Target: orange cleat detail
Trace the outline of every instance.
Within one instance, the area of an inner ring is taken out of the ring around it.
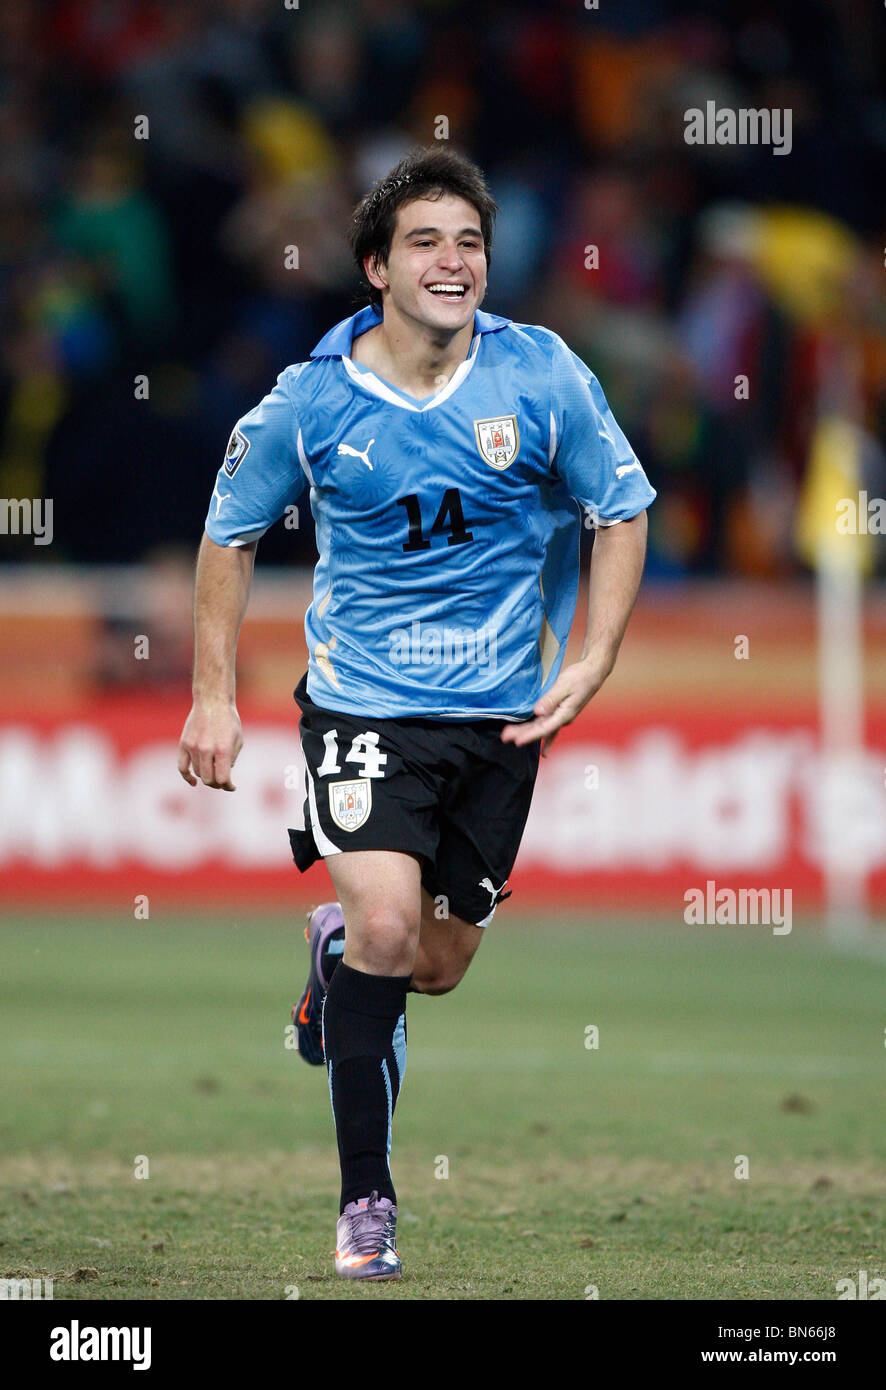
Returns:
[[[307,1015],[307,1008],[310,1001],[311,994],[311,990],[309,987],[305,999],[298,1017],[299,1022],[305,1025],[309,1024],[309,1019]]]

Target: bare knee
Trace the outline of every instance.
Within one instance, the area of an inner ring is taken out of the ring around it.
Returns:
[[[453,991],[464,977],[477,947],[466,949],[463,943],[454,941],[441,951],[437,942],[435,950],[419,949],[416,958],[413,977],[413,988],[418,992],[430,995],[441,995]]]
[[[390,975],[409,975],[412,971],[419,928],[419,915],[398,907],[393,903],[364,910],[352,919],[346,918],[344,962],[353,968],[375,974]]]
[[[420,993],[434,996],[446,994],[454,989],[464,976],[465,968],[459,971],[447,970],[438,967],[429,969],[423,972],[416,972],[413,976],[413,989]]]

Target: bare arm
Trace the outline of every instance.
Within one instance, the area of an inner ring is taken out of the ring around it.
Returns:
[[[646,552],[647,520],[645,511],[627,521],[597,530],[592,553],[587,627],[581,660],[565,667],[547,694],[534,705],[535,718],[520,724],[510,724],[502,731],[502,740],[522,745],[543,739],[542,754],[546,754],[559,728],[572,721],[598,690],[613,668],[639,588]]]
[[[178,768],[183,778],[194,787],[199,779],[207,786],[234,791],[230,772],[242,746],[242,733],[235,701],[236,648],[250,592],[257,542],[241,547],[219,547],[205,533],[198,553],[194,609],[195,651],[193,682],[193,704],[179,744]]]

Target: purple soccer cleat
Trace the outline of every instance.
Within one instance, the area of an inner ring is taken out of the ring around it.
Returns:
[[[380,1198],[375,1190],[369,1197],[347,1204],[337,1223],[337,1243],[335,1253],[335,1273],[341,1277],[376,1281],[397,1280],[401,1277],[401,1261],[396,1248],[396,1228],[397,1208],[389,1198]]]
[[[340,903],[333,902],[320,905],[308,914],[308,923],[304,934],[310,945],[311,961],[308,982],[299,1002],[292,1010],[292,1017],[297,1033],[298,1050],[303,1058],[312,1065],[324,1065],[322,1031],[322,1005],[331,977],[344,949],[344,920]]]

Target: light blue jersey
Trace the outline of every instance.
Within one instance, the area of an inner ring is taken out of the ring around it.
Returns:
[[[525,719],[560,671],[576,604],[582,520],[606,526],[638,515],[657,495],[614,419],[595,376],[554,332],[477,311],[469,355],[442,389],[424,400],[412,398],[351,359],[352,340],[382,320],[378,311],[368,307],[330,330],[304,362],[283,370],[274,389],[235,426],[205,520],[208,536],[220,546],[243,545],[258,538],[309,490],[319,554],[305,627],[309,657],[307,692],[316,704],[334,710],[385,717]]]

